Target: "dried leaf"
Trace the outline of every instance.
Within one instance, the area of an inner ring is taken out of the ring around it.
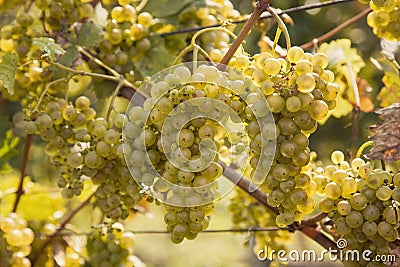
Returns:
[[[373,128],[375,134],[370,138],[375,144],[367,155],[368,158],[373,159],[383,160],[387,162],[387,163],[391,163],[400,159],[400,103],[396,103],[386,108],[378,110],[376,113],[380,115],[381,121],[377,126]]]
[[[366,80],[362,79],[358,76],[356,79],[359,93],[360,103],[360,107],[361,111],[365,112],[369,112],[373,111],[374,107],[374,105],[371,99],[371,95],[372,89],[368,82]],[[354,96],[354,94],[352,90],[346,90],[343,94],[343,98],[350,102],[351,104],[355,105],[356,103]],[[344,80],[342,81],[346,83],[346,79],[342,79]]]

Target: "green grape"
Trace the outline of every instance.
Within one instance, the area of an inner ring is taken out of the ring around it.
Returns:
[[[274,58],[267,58],[263,63],[263,69],[266,74],[271,76],[276,75],[280,72],[281,68],[281,64],[280,61]]]
[[[374,189],[378,189],[383,183],[384,182],[381,175],[375,173],[371,173],[366,177],[367,185],[372,188]]]
[[[378,228],[377,224],[373,221],[365,221],[362,226],[362,230],[364,234],[368,236],[372,236],[376,234],[378,229]]]
[[[310,74],[308,73],[304,73],[306,74],[301,74],[301,75],[297,77],[296,82],[299,91],[303,93],[309,93],[313,91],[316,85],[314,77]]]
[[[342,186],[343,194],[345,194],[347,195],[355,193],[357,190],[357,183],[353,178],[349,177],[342,179]]]
[[[342,192],[342,190],[340,186],[336,183],[335,182],[331,182],[327,184],[324,190],[324,192],[327,196],[328,197],[335,200],[336,199],[337,199],[341,196]]]
[[[325,198],[319,203],[319,207],[322,212],[328,213],[334,210],[335,208],[335,201],[331,199],[327,198]],[[339,205],[340,201],[338,204]],[[339,206],[338,209],[339,211]]]
[[[387,186],[382,186],[378,188],[376,192],[376,197],[380,200],[384,201],[389,200],[392,196],[392,190]]]
[[[301,100],[296,96],[290,96],[290,97],[286,99],[286,104],[285,106],[288,111],[292,112],[296,112],[300,110],[301,106]]]
[[[276,218],[276,223],[278,226],[283,227],[287,225],[289,225],[293,223],[295,219],[295,215],[293,213],[287,212],[286,212],[279,214]]]
[[[334,151],[331,155],[331,160],[334,164],[338,164],[343,161],[344,161],[345,157],[343,153],[344,152],[338,151]]]
[[[351,233],[352,229],[348,224],[346,221],[346,217],[339,217],[339,218],[335,220],[335,226],[336,230],[339,235],[346,235],[350,233]]]
[[[367,198],[363,195],[359,193],[358,193],[351,195],[350,201],[351,207],[356,210],[362,210],[366,207],[368,202]]]
[[[337,210],[340,215],[345,216],[349,214],[351,212],[352,208],[351,203],[350,205],[349,201],[343,200],[341,201],[337,204]]]
[[[287,55],[288,60],[292,63],[296,63],[303,58],[304,54],[304,50],[299,47],[293,46],[295,47],[292,47],[288,50]]]
[[[346,216],[346,223],[352,228],[356,228],[360,227],[363,223],[363,216],[360,212],[356,211],[352,211],[347,215]]]
[[[397,186],[393,189],[392,194],[393,201],[394,200],[398,202],[400,202],[400,187],[397,187]]]

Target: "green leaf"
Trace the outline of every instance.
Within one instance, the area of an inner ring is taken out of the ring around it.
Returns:
[[[170,54],[164,45],[164,39],[159,36],[148,37],[152,45],[151,50],[146,53],[145,57],[133,63],[135,67],[142,77],[151,76],[159,71],[168,67],[172,65],[173,61],[175,60],[175,56]]]
[[[159,0],[155,1],[149,1],[146,5],[143,10],[144,11],[151,13],[154,17],[161,18],[163,22],[177,24],[178,22],[178,16],[183,10],[188,8],[192,6],[195,9],[206,6],[205,0]]]
[[[94,83],[93,90],[97,98],[102,99],[104,99],[112,95],[117,85],[115,82],[107,80],[104,80],[100,83]]]
[[[0,148],[0,171],[4,166],[8,160],[14,156],[19,154],[19,152],[16,148],[21,140],[13,135],[11,130],[6,131],[6,135],[2,145]]]
[[[66,53],[61,56],[57,62],[67,67],[71,67],[73,64],[78,58],[79,54],[77,49],[75,46],[71,46],[66,49]],[[68,72],[65,70],[63,70],[54,66],[52,66],[50,67],[54,74],[54,79],[57,79],[66,76]]]
[[[15,76],[18,64],[18,55],[13,53],[8,53],[3,56],[2,61],[0,64],[0,80],[3,84],[3,85],[11,96],[14,92],[14,86]]]
[[[32,44],[33,46],[37,46],[42,52],[45,52],[44,56],[48,57],[49,59],[54,61],[57,54],[58,55],[62,55],[66,52],[59,44],[55,43],[54,39],[46,37],[40,37],[38,38],[34,38]]]
[[[103,37],[103,33],[101,27],[94,23],[87,23],[82,26],[77,36],[77,44],[83,46],[87,47],[91,47],[95,46],[100,43]]]

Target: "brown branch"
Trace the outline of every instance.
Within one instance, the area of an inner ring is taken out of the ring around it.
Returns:
[[[301,221],[301,225],[306,226],[313,226],[315,227],[319,221],[320,221],[326,217],[327,217],[328,214],[326,213],[319,213],[314,216],[306,219],[304,219]]]
[[[279,210],[275,207],[270,206],[267,202],[267,194],[264,192],[259,188],[250,192],[250,188],[253,188],[257,186],[250,182],[252,181],[247,179],[238,173],[232,168],[228,168],[228,166],[224,163],[220,161],[218,163],[223,169],[224,170],[223,175],[227,178],[237,186],[257,200],[258,202],[276,214],[279,214]]]
[[[77,207],[64,219],[60,225],[55,233],[49,236],[47,240],[40,246],[31,262],[33,266],[40,255],[49,244],[58,236],[60,231],[64,229],[66,226],[79,211],[88,204],[89,204],[92,197],[94,196],[95,192],[93,192],[90,196]]]
[[[23,159],[21,169],[21,171],[19,183],[16,193],[16,198],[13,207],[12,212],[16,212],[17,209],[21,198],[24,193],[23,185],[24,183],[25,178],[29,160],[29,154],[30,148],[32,144],[34,136],[33,134],[28,134],[26,139],[25,144],[23,155]]]
[[[240,31],[237,36],[237,37],[232,44],[227,52],[224,56],[220,63],[220,67],[222,65],[227,65],[243,41],[250,31],[258,21],[260,18],[263,12],[266,11],[269,5],[272,1],[273,0],[259,0],[253,12],[250,17]],[[226,67],[222,66],[221,68],[225,68]]]
[[[323,247],[327,249],[337,249],[336,243],[323,233],[316,229],[317,227],[316,221],[317,222],[326,217],[326,213],[321,213],[317,215],[308,219],[303,220],[300,225],[294,224],[288,225],[288,229],[293,232],[293,231],[298,230],[321,245]],[[279,214],[279,210],[275,207],[270,206],[267,202],[268,195],[259,188],[250,192],[249,188],[253,188],[256,186],[249,181],[249,180],[233,170],[232,168],[228,168],[223,162],[220,161],[218,162],[224,170],[223,175],[231,181],[242,190],[247,193],[255,199],[261,204],[276,214]]]
[[[350,19],[339,25],[330,31],[324,34],[317,38],[316,38],[309,42],[302,45],[301,46],[304,50],[308,49],[316,45],[321,42],[323,42],[332,37],[341,31],[359,20],[369,13],[372,10],[369,8],[367,8],[360,13]]]

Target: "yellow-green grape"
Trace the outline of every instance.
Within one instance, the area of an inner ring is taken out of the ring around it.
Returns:
[[[32,244],[34,240],[34,233],[32,229],[27,226],[27,222],[14,213],[11,213],[6,216],[0,216],[0,244],[1,248],[0,255],[0,263],[4,266],[31,266],[31,262],[27,257],[30,253],[32,249]]]
[[[328,197],[335,200],[336,199],[337,199],[341,196],[342,192],[341,186],[334,182],[331,182],[327,184],[324,190],[324,192],[326,195]]]

